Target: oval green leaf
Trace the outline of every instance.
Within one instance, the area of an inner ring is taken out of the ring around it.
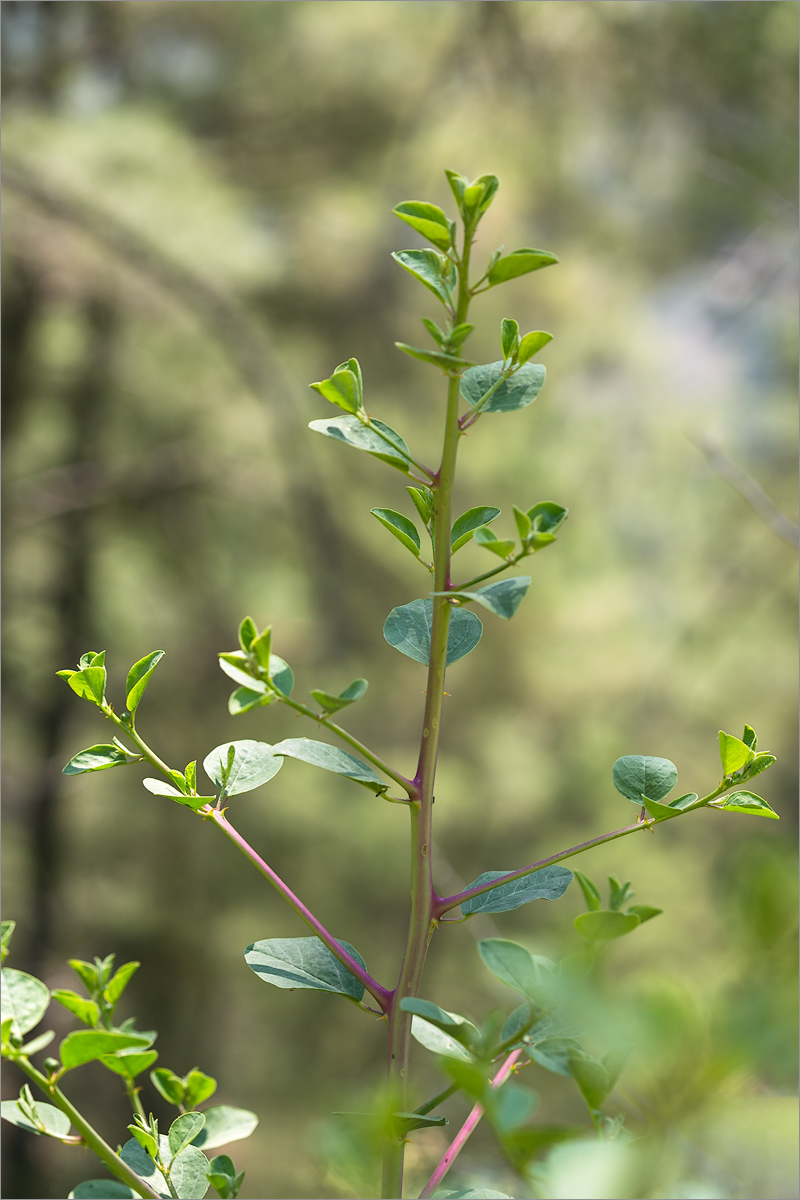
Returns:
[[[401,653],[412,659],[425,665],[429,664],[433,607],[433,599],[416,600],[392,610],[385,622],[383,632],[386,641]],[[450,620],[446,662],[448,666],[469,653],[479,643],[482,633],[482,624],[475,614],[462,609],[453,609]]]
[[[531,578],[527,576],[520,576],[515,578],[501,581],[491,584],[475,592],[467,592],[449,593],[464,600],[476,602],[504,619],[511,619],[515,614],[531,583]]]
[[[521,339],[518,352],[518,362],[522,365],[547,344],[554,339],[552,335],[544,331],[533,331],[528,333]]]
[[[675,786],[678,776],[677,768],[670,760],[640,755],[628,755],[617,759],[612,768],[612,779],[615,787],[618,792],[635,803],[642,804],[644,798],[655,801],[661,801]]]
[[[285,939],[270,939],[257,942],[247,947],[244,954],[248,966],[264,981],[285,989],[310,989],[340,994],[358,1002],[363,998],[365,988],[331,952],[317,936]],[[346,941],[339,940],[339,945],[345,950],[366,970],[366,964],[358,952]]]
[[[152,1050],[140,1051],[133,1048],[120,1051],[115,1054],[102,1054],[98,1060],[108,1069],[124,1078],[132,1080],[151,1067],[158,1057],[158,1053]]]
[[[376,773],[370,765],[353,755],[329,744],[306,738],[286,739],[272,747],[273,754],[288,756],[343,776],[363,785],[377,794],[385,792],[389,786]]]
[[[439,249],[445,251],[450,248],[452,241],[452,226],[443,210],[436,205],[427,202],[409,201],[396,205],[391,211],[408,224]]]
[[[720,754],[724,776],[732,775],[747,765],[754,757],[753,752],[745,742],[723,731],[719,731]]]
[[[420,1044],[433,1053],[449,1058],[467,1062],[473,1062],[473,1056],[468,1049],[452,1036],[423,1018],[416,1015],[412,1017],[411,1034]]]
[[[115,745],[111,744],[97,744],[77,753],[62,769],[62,775],[73,775],[106,769],[136,761],[133,757],[128,755]]]
[[[402,342],[395,342],[395,346],[408,355],[418,360],[438,367],[443,370],[448,371],[458,370],[472,366],[473,362],[464,359],[452,354],[441,351],[431,351],[418,348]]]
[[[126,685],[126,706],[131,715],[135,712],[155,668],[163,657],[165,652],[160,650],[147,655],[132,666],[128,675]]]
[[[487,525],[502,513],[500,509],[490,506],[480,506],[469,509],[454,522],[451,534],[451,553],[454,553],[469,541],[475,530]]]
[[[0,1116],[7,1121],[29,1132],[40,1135],[48,1135],[58,1138],[64,1137],[69,1134],[71,1123],[69,1117],[56,1107],[47,1103],[38,1101],[33,1105],[37,1120],[44,1126],[44,1131],[32,1123],[30,1118],[26,1116],[17,1100],[8,1100],[0,1103]]]
[[[0,1008],[4,1022],[11,1017],[11,1033],[21,1037],[40,1022],[46,1011],[50,1000],[50,993],[46,985],[36,978],[24,972],[11,968],[3,968],[0,972]]]
[[[202,1112],[193,1111],[182,1114],[174,1120],[169,1130],[168,1137],[168,1142],[171,1154],[174,1157],[180,1154],[196,1137],[205,1125],[205,1116]]]
[[[254,1112],[231,1106],[220,1105],[208,1108],[204,1112],[206,1124],[194,1140],[193,1145],[208,1150],[239,1140],[243,1140],[251,1135],[259,1123],[259,1118]]]
[[[403,515],[391,509],[373,508],[371,512],[381,524],[411,552],[415,557],[419,558],[421,547],[420,537],[412,521]]]
[[[553,900],[559,898],[564,894],[573,878],[573,872],[555,863],[524,877],[499,886],[492,890],[471,898],[460,905],[463,915],[511,911],[537,899]],[[470,884],[468,888],[481,886],[509,872],[484,872]]]
[[[485,965],[502,983],[527,996],[535,996],[548,981],[552,970],[549,960],[534,956],[522,946],[512,941],[504,939],[485,939],[478,944],[479,953]]]
[[[138,1200],[138,1193],[126,1185],[117,1180],[102,1180],[95,1179],[82,1182],[69,1192],[68,1200]]]
[[[749,791],[738,791],[725,797],[723,802],[716,802],[713,806],[722,810],[758,815],[774,819],[779,819],[779,815],[765,800]]]
[[[457,282],[457,270],[450,260],[443,254],[435,250],[424,249],[393,252],[392,257],[407,271],[431,291],[446,307],[451,305],[453,300],[453,288]]]
[[[559,262],[558,257],[550,252],[529,248],[521,248],[504,257],[499,258],[489,270],[487,279],[489,288],[512,279]]]
[[[490,398],[480,409],[485,413],[495,413],[515,411],[531,404],[537,397],[545,381],[546,369],[542,364],[525,364],[509,378],[504,379],[497,385],[503,374],[503,362],[475,366],[466,371],[461,379],[461,395],[473,407],[479,403],[487,393],[496,387]]]
[[[113,1031],[80,1030],[69,1034],[61,1043],[59,1049],[59,1057],[64,1068],[69,1070],[88,1062],[100,1059],[102,1055],[112,1053],[130,1047],[147,1047],[152,1039],[145,1035],[136,1035]]]
[[[228,755],[230,747],[234,748],[235,754],[231,771],[226,786],[226,795],[231,796],[244,793],[255,789],[274,777],[283,765],[282,758],[276,755],[273,746],[267,743],[250,740],[243,740],[224,744],[211,751],[202,762],[206,775],[222,788],[223,772],[227,766]]]
[[[368,682],[364,677],[355,680],[337,696],[320,689],[311,689],[310,693],[313,699],[328,713],[333,713],[357,701],[367,692]]]
[[[311,421],[309,428],[324,435],[366,452],[377,458],[408,474],[410,463],[408,447],[400,435],[382,422],[372,419],[367,427],[355,415]]]
[[[641,923],[638,915],[634,913],[625,913],[608,910],[601,910],[582,914],[575,919],[574,926],[578,933],[589,941],[600,943],[622,936],[634,930]]]

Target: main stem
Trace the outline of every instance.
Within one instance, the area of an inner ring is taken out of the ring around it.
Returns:
[[[414,796],[411,801],[411,907],[407,941],[400,976],[388,1007],[388,1049],[387,1070],[390,1098],[397,1111],[408,1111],[408,1068],[410,1048],[411,1015],[401,1010],[399,1001],[418,992],[430,940],[437,923],[432,912],[435,900],[431,869],[432,817],[451,607],[447,600],[434,595],[433,602],[430,653],[425,708]],[[459,437],[459,376],[451,375],[449,379],[441,466],[431,484],[434,495],[433,553],[434,563],[433,593],[443,593],[450,589],[450,548],[452,495]],[[404,1138],[388,1136],[383,1159],[382,1199],[398,1200],[402,1199]],[[465,322],[469,306],[469,262],[473,229],[465,228],[463,256],[459,265],[459,293],[453,318],[455,325]]]

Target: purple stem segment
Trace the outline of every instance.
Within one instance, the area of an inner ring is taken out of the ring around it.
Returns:
[[[391,1002],[392,993],[376,982],[372,977],[339,943],[266,862],[258,854],[227,819],[221,810],[209,806],[204,812],[204,818],[212,821],[237,847],[281,895],[307,925],[320,939],[330,951],[365,988],[375,999],[383,1012],[387,1011]]]
[[[484,1110],[482,1105],[478,1103],[472,1109],[458,1133],[437,1166],[420,1194],[419,1200],[429,1200],[443,1179],[482,1117]],[[522,1053],[522,1049],[516,1049],[508,1056],[491,1082],[492,1088],[498,1088],[504,1083],[511,1073],[517,1060]]]

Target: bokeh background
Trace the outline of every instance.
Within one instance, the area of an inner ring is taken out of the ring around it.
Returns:
[[[533,410],[482,421],[462,447],[458,502],[504,508],[557,499],[572,511],[558,544],[532,561],[533,588],[511,625],[485,617],[482,646],[450,672],[437,802],[437,878],[446,892],[487,869],[509,869],[627,822],[633,811],[611,788],[610,765],[624,752],[667,756],[679,766],[681,790],[707,791],[718,781],[717,731],[752,724],[779,762],[758,784],[782,821],[710,813],[602,848],[579,865],[600,883],[609,872],[633,880],[638,899],[666,912],[612,949],[605,972],[610,1004],[641,1035],[615,1103],[635,1130],[658,1135],[663,1157],[651,1195],[774,1198],[796,1195],[795,1011],[796,657],[797,4],[790,2],[368,2],[3,2],[5,730],[4,916],[18,920],[12,964],[70,987],[66,958],[110,953],[143,962],[121,1011],[160,1031],[161,1063],[183,1073],[196,1064],[219,1079],[218,1100],[258,1111],[258,1134],[235,1149],[251,1198],[347,1195],[316,1153],[318,1123],[365,1089],[383,1061],[382,1030],[343,1000],[264,987],[241,961],[248,942],[305,931],[211,828],[142,789],[140,768],[65,779],[62,763],[107,732],[53,673],[104,647],[118,703],[129,664],[156,647],[168,650],[139,713],[141,731],[176,766],[231,738],[314,735],[281,710],[230,718],[215,652],[233,648],[242,615],[274,625],[274,648],[294,666],[301,692],[369,677],[370,691],[345,724],[403,770],[414,769],[424,671],[386,646],[380,631],[389,609],[425,593],[425,576],[368,514],[373,505],[410,510],[401,475],[305,430],[330,409],[307,386],[352,354],[363,363],[369,410],[400,430],[423,459],[436,458],[443,386],[434,371],[394,350],[395,339],[422,345],[420,315],[437,317],[435,300],[392,262],[389,250],[421,244],[389,211],[403,198],[453,206],[442,170],[498,173],[503,185],[482,227],[479,252],[533,245],[557,252],[562,264],[494,290],[474,304],[473,358],[496,359],[501,317],[553,332],[546,386]],[[404,936],[408,871],[405,814],[355,786],[291,762],[269,786],[231,805],[242,829],[332,929],[358,946],[376,976],[390,981]],[[438,934],[422,994],[474,1017],[513,1001],[479,966],[474,939],[496,930],[553,956],[576,950],[577,887],[562,899]],[[4,1196],[57,1196],[96,1171],[77,1154],[9,1129]],[[124,1137],[125,1103],[98,1065],[74,1075],[73,1092],[112,1142]],[[583,1119],[566,1081],[537,1073],[541,1120]],[[480,1130],[461,1159],[457,1179],[504,1180],[489,1136]],[[410,1179],[424,1178],[446,1143],[436,1129],[415,1138]],[[435,1069],[418,1049],[419,1100],[437,1089]],[[487,568],[485,551],[460,551],[467,573]]]

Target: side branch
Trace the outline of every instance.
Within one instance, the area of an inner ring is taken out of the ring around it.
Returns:
[[[662,822],[651,817],[587,841],[532,864],[501,876],[483,885],[467,889],[460,893],[446,898],[437,897],[434,906],[434,917],[438,919],[447,912],[472,898],[534,873],[546,867],[560,862],[594,847],[651,827]],[[713,792],[683,809],[675,810],[674,820],[698,808],[707,806],[710,801],[730,789],[732,784],[722,784]]]
[[[378,984],[366,970],[348,953],[275,872],[257,853],[218,808],[209,808],[205,813],[205,818],[210,820],[218,827],[273,886],[330,951],[365,988],[375,999],[384,1013],[391,1001],[391,992]]]

